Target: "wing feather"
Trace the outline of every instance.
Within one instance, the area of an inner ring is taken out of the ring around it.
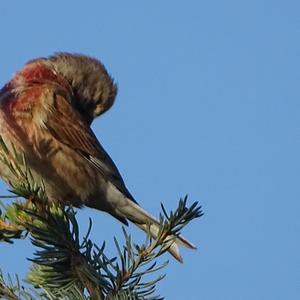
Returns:
[[[89,126],[85,121],[78,111],[73,108],[70,102],[64,96],[54,93],[54,110],[48,113],[46,123],[46,127],[54,138],[73,149],[82,156],[101,173],[104,178],[112,182],[125,196],[134,201],[135,201],[127,189],[121,176],[116,166],[99,142]]]

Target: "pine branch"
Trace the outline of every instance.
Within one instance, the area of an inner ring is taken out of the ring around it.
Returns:
[[[35,293],[35,296],[34,296],[25,290],[25,288],[21,285],[19,280],[17,276],[15,282],[14,281],[9,274],[7,277],[8,277],[7,282],[6,282],[2,273],[0,269],[0,293],[1,299],[12,300],[22,300],[20,299],[29,300],[34,300],[38,299],[43,300],[48,300],[50,299],[44,297],[43,295]]]
[[[100,248],[88,238],[92,228],[92,220],[87,233],[81,242],[79,236],[79,226],[76,219],[76,211],[71,207],[64,207],[50,202],[47,196],[43,182],[36,183],[30,170],[27,166],[25,157],[16,152],[13,144],[9,149],[0,137],[0,160],[6,164],[16,180],[10,183],[12,192],[15,196],[27,199],[25,203],[16,201],[9,205],[2,205],[3,209],[0,213],[0,241],[12,243],[13,239],[25,238],[29,232],[32,244],[37,248],[32,259],[33,265],[27,277],[27,281],[37,289],[41,289],[43,294],[39,294],[39,299],[94,300],[113,300],[128,299],[159,300],[164,298],[157,296],[153,296],[157,283],[163,279],[165,275],[159,275],[151,280],[144,278],[149,275],[154,274],[167,266],[168,262],[157,265],[157,258],[163,255],[169,248],[185,226],[194,219],[202,216],[201,208],[197,202],[187,207],[187,196],[179,201],[178,208],[173,212],[167,213],[163,205],[160,217],[160,229],[156,239],[152,239],[149,231],[145,241],[142,245],[138,245],[133,242],[130,234],[123,228],[125,242],[123,246],[114,238],[117,255],[116,257],[108,257],[105,253],[105,242]],[[6,299],[15,299],[16,291],[20,291],[19,285],[9,285],[9,287],[0,276],[0,295]],[[23,299],[31,299],[28,295],[23,291]]]
[[[5,214],[0,208],[0,242],[2,241],[4,242],[13,243],[13,239],[22,239],[26,236],[26,232],[24,234],[25,228],[20,225],[18,225],[14,222],[10,222],[8,221],[14,219],[14,207],[12,206],[6,206],[2,205],[4,210],[7,212]],[[0,204],[1,206],[1,201]]]

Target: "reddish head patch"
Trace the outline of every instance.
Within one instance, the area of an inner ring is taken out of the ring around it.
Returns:
[[[21,85],[26,86],[30,86],[36,84],[41,84],[52,83],[57,84],[68,90],[70,93],[71,89],[70,84],[60,75],[54,72],[51,68],[45,65],[42,61],[38,62],[39,61],[28,64],[22,70],[17,73],[13,79],[13,85],[16,87]]]

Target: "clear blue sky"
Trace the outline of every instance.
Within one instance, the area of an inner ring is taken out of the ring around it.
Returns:
[[[101,59],[119,84],[119,93],[115,105],[107,114],[96,121],[93,127],[98,137],[118,166],[131,192],[142,205],[154,214],[159,212],[159,203],[163,202],[169,208],[175,208],[178,198],[188,193],[191,200],[200,200],[206,215],[185,230],[185,235],[199,247],[198,252],[184,251],[184,265],[171,261],[166,271],[167,277],[159,286],[158,291],[168,299],[209,300],[283,300],[300,299],[300,194],[299,190],[300,172],[299,156],[300,148],[300,1],[281,1],[214,1],[33,1],[2,1],[0,5],[1,50],[0,65],[0,80],[1,86],[29,59],[62,51],[85,53]],[[23,275],[30,264],[24,259],[33,255],[29,242],[19,242],[12,246],[1,245],[0,265],[3,270]],[[80,213],[81,227],[86,228],[87,217],[91,215],[94,222],[93,239],[100,243],[104,239],[112,246],[113,236],[118,234],[121,225],[102,213],[86,209]],[[130,229],[138,241],[142,237],[131,225]],[[5,194],[5,188],[2,184],[0,192]]]

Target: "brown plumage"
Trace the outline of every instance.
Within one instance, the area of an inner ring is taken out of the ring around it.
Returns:
[[[51,201],[74,205],[79,207],[84,205],[107,212],[126,224],[128,219],[146,232],[149,223],[151,233],[155,238],[159,227],[156,219],[139,206],[127,189],[123,180],[115,164],[103,148],[92,131],[90,125],[94,118],[102,114],[112,106],[118,89],[102,64],[96,59],[81,55],[61,53],[50,57],[33,60],[26,64],[0,92],[0,134],[7,145],[13,144],[20,151],[24,153],[29,167],[32,171],[35,182],[43,179],[48,197]],[[191,248],[196,248],[182,237],[177,237],[169,251],[177,260],[181,261],[178,244]],[[14,179],[5,165],[0,165],[1,176],[8,182]]]

